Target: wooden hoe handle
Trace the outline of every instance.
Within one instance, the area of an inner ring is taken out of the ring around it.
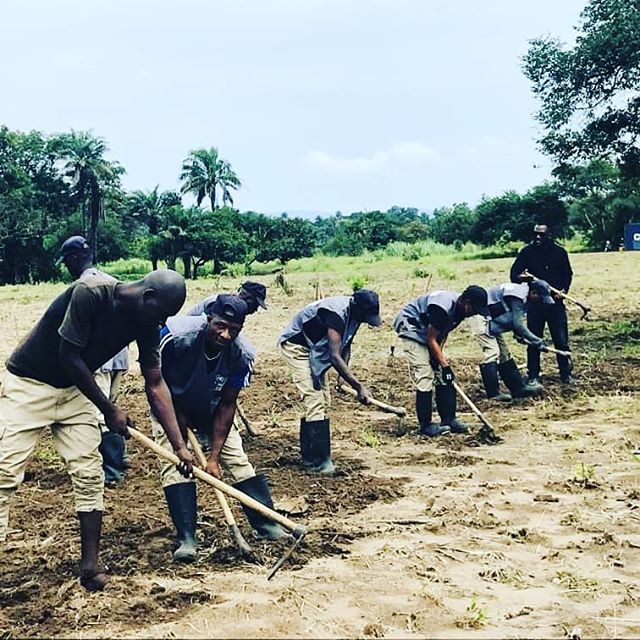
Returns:
[[[494,431],[494,428],[482,412],[478,408],[462,389],[454,380],[453,385],[458,394],[460,395],[472,411],[481,421],[486,427],[492,431]]]
[[[403,407],[398,407],[385,403],[374,398],[371,398],[370,404],[377,407],[386,412],[395,414],[401,417],[405,417],[408,411]],[[339,383],[337,387],[339,391],[344,392],[354,397],[358,397],[358,393],[352,388]]]
[[[306,533],[306,527],[296,523],[274,510],[270,509],[258,501],[200,469],[194,466],[193,473],[196,478],[212,486],[227,495],[237,500],[246,506],[260,513],[264,516],[280,524],[292,532],[294,537],[303,537]],[[180,460],[174,453],[169,451],[133,427],[128,427],[128,431],[133,438],[162,458],[174,464],[180,464]]]
[[[224,495],[219,489],[214,488],[214,492],[224,515],[225,520],[230,530],[236,546],[244,553],[251,553],[251,548],[240,531],[234,516]],[[196,436],[191,429],[188,429],[188,438],[200,465],[205,470],[208,461]]]

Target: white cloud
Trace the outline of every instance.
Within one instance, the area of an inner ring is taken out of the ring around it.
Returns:
[[[349,158],[330,154],[323,151],[315,150],[310,152],[303,158],[303,162],[310,167],[329,172],[375,173],[384,169],[388,163],[388,154],[384,152],[378,151],[367,157],[353,157]]]
[[[421,164],[431,162],[438,158],[438,153],[433,149],[421,143],[413,141],[402,142],[392,146],[390,150],[390,156],[395,159],[407,164]]]
[[[302,163],[311,168],[326,172],[344,172],[364,174],[379,173],[393,166],[419,165],[432,162],[438,157],[438,152],[419,142],[413,141],[406,141],[392,145],[389,149],[376,151],[368,156],[361,156],[347,157],[318,150],[312,150],[302,158]]]

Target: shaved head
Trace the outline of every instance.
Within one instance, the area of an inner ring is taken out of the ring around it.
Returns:
[[[172,270],[164,269],[153,271],[143,278],[131,284],[131,288],[135,291],[137,314],[140,321],[144,323],[164,324],[167,318],[177,314],[186,299],[186,285],[183,276]]]
[[[186,297],[186,285],[183,276],[175,271],[167,269],[152,271],[140,281],[143,290],[151,290],[155,291],[159,300],[167,310],[169,315],[175,315],[181,309]]]

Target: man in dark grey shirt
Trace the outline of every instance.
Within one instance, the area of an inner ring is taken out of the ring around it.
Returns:
[[[161,269],[136,282],[124,283],[96,278],[85,282],[76,281],[53,301],[40,320],[9,357],[0,405],[0,542],[7,538],[9,513],[9,499],[22,482],[26,465],[42,429],[50,426],[56,448],[66,464],[72,483],[80,526],[81,546],[80,581],[87,590],[102,590],[109,579],[99,561],[99,547],[103,509],[103,474],[99,452],[100,432],[96,407],[101,411],[110,430],[126,435],[130,417],[102,392],[94,380],[93,372],[133,340],[138,344],[139,360],[149,404],[162,425],[181,464],[181,473],[190,474],[194,460],[181,435],[170,394],[161,372],[159,353],[159,326],[180,309],[186,296],[184,278],[175,272]]]
[[[106,428],[103,415],[99,414],[101,433],[100,453],[102,456],[106,487],[114,487],[121,483],[124,479],[127,467],[125,437]],[[70,236],[62,245],[60,255],[55,265],[63,263],[73,278],[85,280],[96,277],[110,280],[116,280],[112,276],[94,267],[92,259],[92,251],[86,239],[82,236]],[[116,402],[124,373],[128,370],[129,356],[127,346],[101,366],[94,374],[94,378],[103,392],[112,402]]]

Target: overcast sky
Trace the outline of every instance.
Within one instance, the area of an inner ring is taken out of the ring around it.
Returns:
[[[177,189],[181,162],[193,148],[216,146],[244,183],[234,201],[240,210],[325,212],[385,209],[395,204],[425,209],[465,201],[474,206],[484,194],[494,196],[512,188],[521,192],[549,177],[550,164],[536,152],[535,100],[520,67],[529,39],[549,34],[571,44],[584,0],[2,0],[0,15],[0,123],[22,131],[37,129],[46,133],[87,129],[107,140],[110,158],[117,160],[128,170],[123,182],[127,189]]]

